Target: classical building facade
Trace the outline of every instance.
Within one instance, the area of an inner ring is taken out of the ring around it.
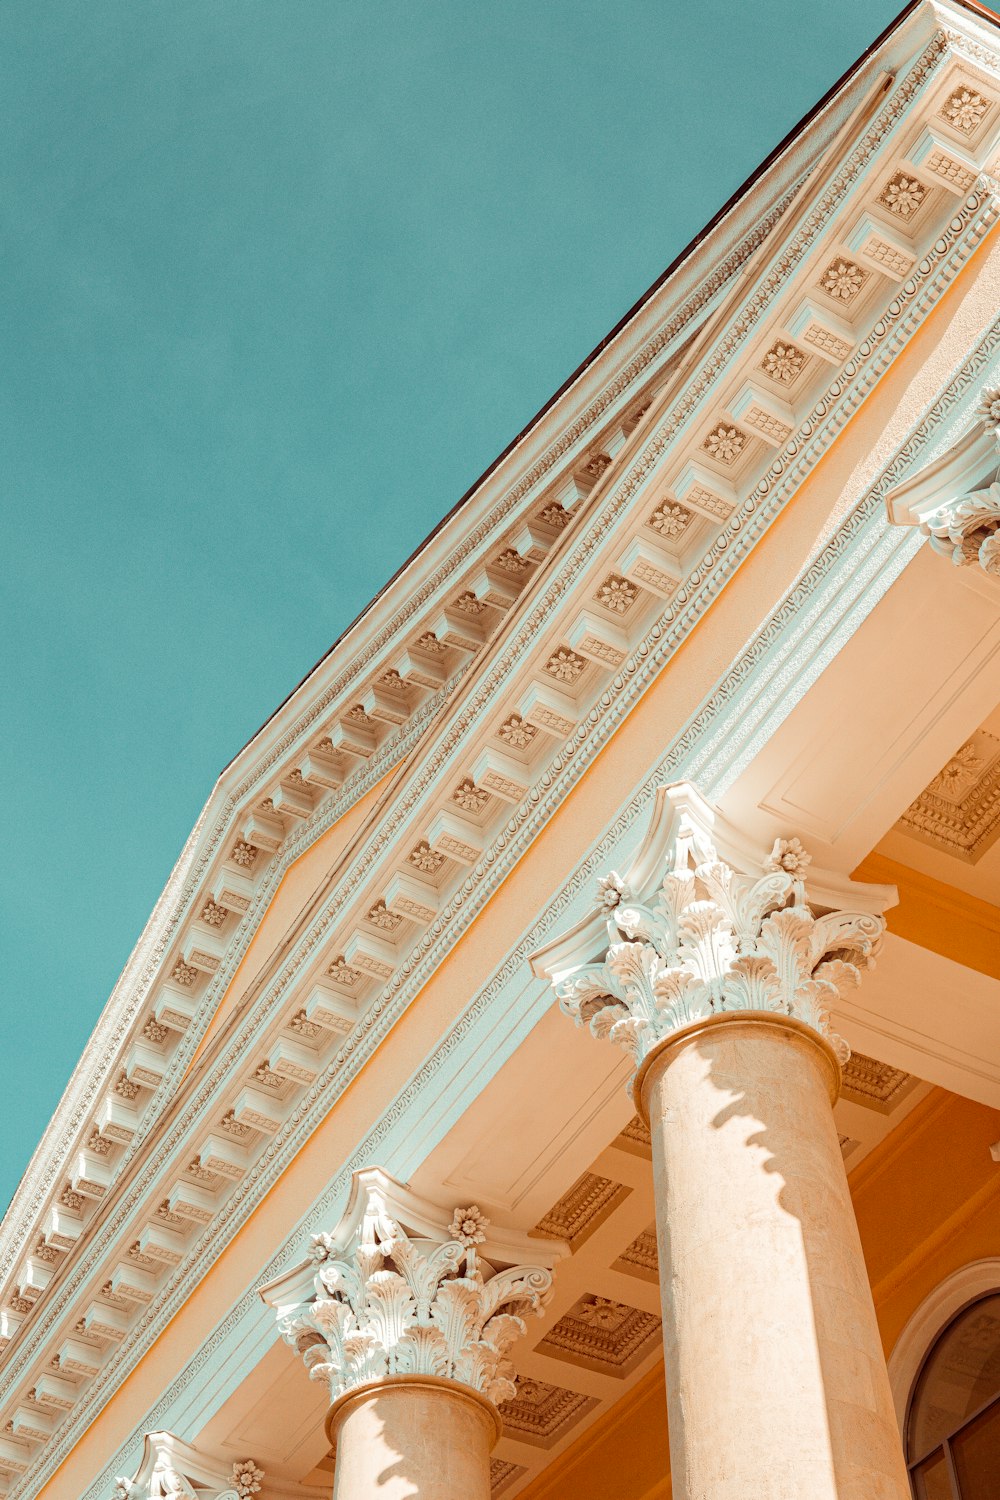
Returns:
[[[558,393],[221,775],[6,1215],[0,1236],[0,1493],[12,1500],[308,1500],[489,1500],[801,1500],[985,1500],[1000,1493],[1000,31],[992,13],[958,0],[920,0],[908,8]]]

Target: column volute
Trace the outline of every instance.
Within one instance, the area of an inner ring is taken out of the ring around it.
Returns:
[[[514,1231],[494,1230],[477,1205],[447,1209],[417,1195],[376,1167],[355,1173],[345,1214],[333,1230],[312,1235],[306,1261],[262,1289],[262,1298],[275,1312],[283,1339],[299,1353],[311,1378],[325,1384],[331,1401],[326,1430],[336,1449],[334,1496],[339,1500],[356,1500],[376,1490],[390,1500],[398,1493],[427,1500],[489,1495],[489,1454],[503,1428],[497,1407],[516,1392],[509,1349],[526,1330],[526,1316],[542,1312],[551,1292],[553,1265],[568,1248]]]

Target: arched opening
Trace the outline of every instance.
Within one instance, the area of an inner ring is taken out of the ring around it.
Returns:
[[[964,1306],[939,1334],[924,1359],[911,1396],[906,1425],[906,1454],[916,1500],[996,1500],[1000,1475],[1000,1291],[993,1291]]]

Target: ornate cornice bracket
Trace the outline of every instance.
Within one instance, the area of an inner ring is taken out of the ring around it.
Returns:
[[[971,492],[946,503],[933,512],[922,525],[921,530],[930,538],[931,546],[959,567],[978,562],[987,574],[1000,578],[1000,483],[993,483],[987,488]]]
[[[806,875],[812,861],[797,838],[778,839],[764,858],[690,784],[680,783],[660,789],[647,837],[626,876],[614,872],[598,881],[594,914],[532,957],[534,972],[552,983],[562,1009],[579,1025],[626,1048],[638,1069],[665,1038],[714,1015],[730,1012],[769,1012],[797,1018],[829,1041],[843,1064],[850,1050],[830,1029],[829,1008],[858,983],[878,952],[884,929],[883,911],[896,900],[892,887],[861,886],[824,872]]]
[[[377,1168],[356,1172],[346,1212],[334,1232],[312,1235],[308,1260],[261,1289],[261,1297],[275,1313],[282,1337],[302,1356],[311,1378],[327,1382],[332,1400],[370,1383],[404,1375],[443,1377],[470,1387],[497,1405],[512,1396],[515,1389],[507,1353],[514,1340],[525,1332],[528,1312],[541,1313],[550,1295],[553,1263],[569,1250],[558,1242],[532,1240],[517,1232],[488,1233],[489,1222],[476,1206],[448,1211],[418,1196]]]
[[[977,563],[989,577],[1000,578],[1000,389],[985,388],[972,427],[951,449],[889,492],[885,500],[890,523],[901,526],[917,526],[929,539],[932,548],[959,567]]]
[[[133,1478],[118,1477],[110,1500],[164,1500],[168,1497],[185,1500],[255,1500],[261,1490],[264,1473],[251,1458],[232,1462],[212,1459],[169,1432],[157,1431],[145,1435],[141,1464]]]

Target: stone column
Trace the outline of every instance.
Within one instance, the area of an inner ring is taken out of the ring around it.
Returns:
[[[636,1062],[632,1095],[652,1138],[674,1500],[905,1500],[910,1496],[871,1294],[832,1112],[848,1048],[831,1032],[826,1009],[869,967],[883,932],[880,911],[892,894],[826,875],[804,884],[809,858],[797,839],[780,840],[754,871],[752,851],[688,785],[662,792],[651,831],[627,878],[614,874],[599,883],[597,915],[534,957],[536,970],[555,981],[563,1009],[594,1033],[625,1045]]]
[[[312,1236],[309,1260],[261,1290],[263,1299],[275,1310],[283,1337],[302,1355],[311,1377],[327,1383],[332,1401],[326,1429],[336,1450],[333,1500],[489,1500],[489,1455],[503,1429],[497,1407],[515,1391],[507,1350],[524,1329],[528,1311],[541,1312],[551,1290],[551,1265],[567,1248],[509,1232],[493,1235],[477,1206],[450,1213],[416,1196],[376,1168],[356,1173],[347,1210],[335,1231]]]
[[[495,1405],[471,1389],[449,1380],[431,1377],[402,1376],[342,1395],[329,1412],[327,1430],[336,1451],[333,1500],[353,1500],[377,1496],[379,1500],[406,1500],[414,1495],[429,1500],[490,1500],[490,1453],[500,1434],[500,1421]]]

